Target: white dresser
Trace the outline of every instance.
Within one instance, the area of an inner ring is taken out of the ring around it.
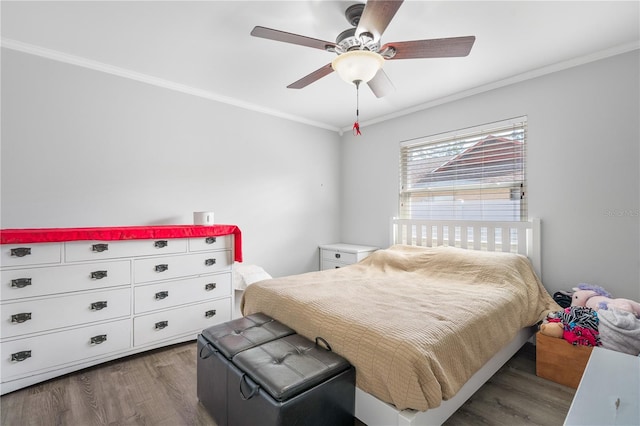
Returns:
[[[640,356],[635,356],[598,347],[594,347],[564,423],[565,426],[608,425],[640,425]]]
[[[320,255],[320,270],[324,270],[338,268],[356,263],[365,258],[378,249],[378,247],[341,243],[319,245]]]
[[[232,286],[232,266],[234,259],[234,235],[206,236],[182,238],[140,238],[137,232],[135,239],[109,240],[85,240],[7,244],[1,244],[0,327],[0,389],[2,394],[73,371],[113,359],[162,346],[195,339],[198,333],[205,328],[231,319],[234,304]]]

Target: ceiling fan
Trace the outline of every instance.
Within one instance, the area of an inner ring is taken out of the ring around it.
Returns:
[[[338,55],[333,61],[287,86],[288,88],[301,89],[327,75],[335,70],[344,80],[357,86],[362,82],[366,82],[376,97],[380,98],[394,91],[393,85],[382,67],[385,60],[423,58],[462,57],[468,55],[475,41],[475,36],[392,42],[381,45],[381,36],[403,2],[402,0],[383,1],[379,0],[368,0],[365,5],[361,3],[352,5],[345,10],[345,18],[353,26],[338,35],[335,43],[259,26],[250,31],[252,36],[310,47],[332,52]]]

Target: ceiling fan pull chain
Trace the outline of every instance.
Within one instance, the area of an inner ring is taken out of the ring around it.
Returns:
[[[362,135],[359,127],[359,123],[356,121],[353,126],[353,132],[354,136]]]
[[[353,129],[353,135],[356,136],[361,135],[361,133],[359,123],[359,87],[360,81],[355,81],[356,89],[356,121],[354,122]]]

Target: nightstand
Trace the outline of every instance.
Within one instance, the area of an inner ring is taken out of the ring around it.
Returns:
[[[610,350],[599,347],[594,347],[564,423],[565,426],[578,425],[640,425],[640,357]]]
[[[341,243],[319,245],[320,253],[320,270],[324,270],[338,268],[356,263],[365,258],[378,249],[378,247]]]

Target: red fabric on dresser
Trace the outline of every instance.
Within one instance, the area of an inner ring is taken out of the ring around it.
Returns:
[[[158,226],[135,226],[113,227],[65,228],[0,229],[0,244],[13,244],[72,241],[85,240],[110,241],[117,240],[176,238],[208,237],[228,235],[234,234],[234,260],[242,263],[242,241],[240,229],[235,225],[218,225],[206,226],[184,225],[162,225]]]

